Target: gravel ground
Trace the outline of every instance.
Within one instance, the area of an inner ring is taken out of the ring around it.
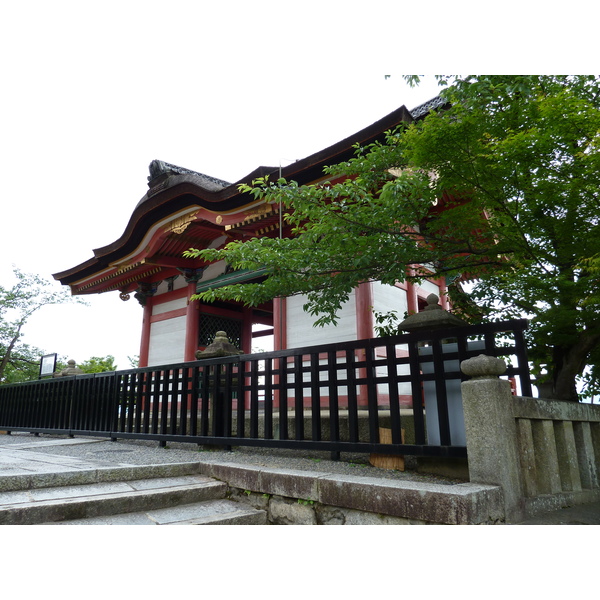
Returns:
[[[407,470],[403,472],[376,468],[369,464],[368,455],[343,453],[340,461],[332,461],[328,452],[241,447],[236,447],[231,451],[207,450],[192,444],[168,443],[166,448],[159,447],[158,442],[120,439],[114,442],[100,438],[69,438],[65,436],[41,435],[37,437],[31,434],[14,432],[13,435],[0,435],[0,446],[27,446],[27,450],[31,451],[96,461],[106,464],[137,464],[141,465],[183,462],[227,462],[260,466],[291,469],[385,479],[408,480],[453,485],[465,481],[444,477],[418,473],[410,469],[411,459],[407,457]]]

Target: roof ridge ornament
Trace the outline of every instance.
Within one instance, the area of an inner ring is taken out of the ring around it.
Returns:
[[[149,171],[150,175],[148,177],[149,187],[152,187],[152,182],[157,179],[163,176],[168,176],[172,174],[186,175],[187,174],[196,176],[209,181],[220,187],[229,187],[230,183],[220,179],[163,161],[155,159],[149,164]]]
[[[443,97],[439,95],[418,106],[409,111],[412,118],[416,119],[427,114],[431,111],[442,107],[449,104],[448,100]]]

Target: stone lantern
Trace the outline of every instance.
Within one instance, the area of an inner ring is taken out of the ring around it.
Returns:
[[[432,293],[427,298],[427,305],[423,311],[411,315],[399,324],[399,330],[409,332],[449,329],[469,325],[465,321],[443,309],[438,303],[440,297]],[[460,387],[460,371],[458,360],[444,360],[444,372],[458,372],[459,376],[455,379],[446,379],[446,393],[451,440],[453,445],[466,445],[462,399]],[[428,440],[429,444],[437,445],[441,443],[440,435],[438,405],[435,380],[423,381],[423,390]],[[420,364],[421,372],[426,373],[434,373],[434,364],[432,360],[423,360]],[[420,357],[433,357],[433,347],[423,345],[418,348]],[[458,349],[457,343],[442,343],[442,353],[456,353]],[[480,348],[483,342],[469,342],[469,349]]]
[[[76,361],[72,359],[67,362],[67,368],[62,370],[63,371],[58,371],[53,374],[53,377],[58,377],[78,375],[85,374],[80,368],[76,366]]]
[[[198,350],[195,354],[198,360],[204,359],[238,355],[244,353],[231,344],[225,331],[216,332],[214,341],[202,351]]]
[[[446,311],[438,304],[439,300],[439,296],[433,293],[426,297],[427,305],[421,312],[412,314],[399,324],[399,330],[409,332],[421,330],[435,330],[463,326],[468,324],[458,317]]]
[[[212,365],[210,368],[214,373],[209,383],[210,388],[209,409],[210,418],[213,423],[213,430],[217,436],[221,435],[225,435],[225,404],[226,400],[223,395],[223,391],[221,388],[216,394],[214,388],[213,377],[216,377],[221,385],[225,385],[225,380],[221,370],[222,365]],[[198,350],[195,355],[198,360],[233,356],[239,355],[244,353],[231,344],[225,331],[217,331],[213,342],[202,351]],[[236,375],[231,381],[232,385],[236,385],[238,380]],[[218,446],[205,446],[212,449]]]

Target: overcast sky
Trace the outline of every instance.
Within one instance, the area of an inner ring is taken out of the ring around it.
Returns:
[[[403,104],[412,108],[438,94],[433,76],[417,89],[409,89],[401,78],[402,73],[474,71],[535,72],[535,59],[548,50],[545,38],[556,34],[550,72],[569,71],[568,56],[561,49],[569,23],[548,11],[542,17],[515,3],[521,18],[516,20],[508,4],[483,27],[468,3],[371,1],[367,3],[323,2],[103,1],[60,1],[2,2],[0,25],[1,97],[0,125],[1,212],[0,283],[10,285],[12,265],[48,278],[92,258],[94,248],[104,247],[120,237],[136,204],[147,190],[148,164],[156,158],[233,182],[260,165],[282,166],[320,150],[378,120]],[[138,354],[142,311],[135,299],[123,303],[116,292],[89,298],[90,306],[47,307],[29,321],[25,341],[44,350],[81,361],[93,356],[115,355],[119,368],[129,368],[127,357]],[[593,43],[593,18],[578,24],[578,51],[585,53],[584,43]]]

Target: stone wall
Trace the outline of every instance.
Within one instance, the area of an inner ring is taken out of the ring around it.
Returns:
[[[230,498],[266,512],[269,524],[280,525],[421,525],[430,523],[424,520],[396,517],[384,514],[350,509],[342,507],[326,505],[310,500],[280,496],[274,496],[264,493],[257,493],[230,487]]]
[[[526,513],[533,514],[573,504],[595,501],[600,498],[600,407],[596,406],[552,400],[512,397],[512,412],[516,422],[517,440]]]
[[[504,522],[503,492],[499,486],[493,485],[466,483],[447,484],[338,474],[303,470],[297,470],[255,465],[242,465],[212,461],[200,465],[201,473],[228,483],[231,498],[267,511],[270,524],[491,524]]]
[[[463,362],[461,368],[471,379],[462,383],[462,390],[470,479],[472,483],[498,484],[503,490],[506,522],[518,522],[545,511],[600,500],[600,406],[512,396],[509,381],[498,379],[506,367],[503,361],[492,357],[480,356]]]

